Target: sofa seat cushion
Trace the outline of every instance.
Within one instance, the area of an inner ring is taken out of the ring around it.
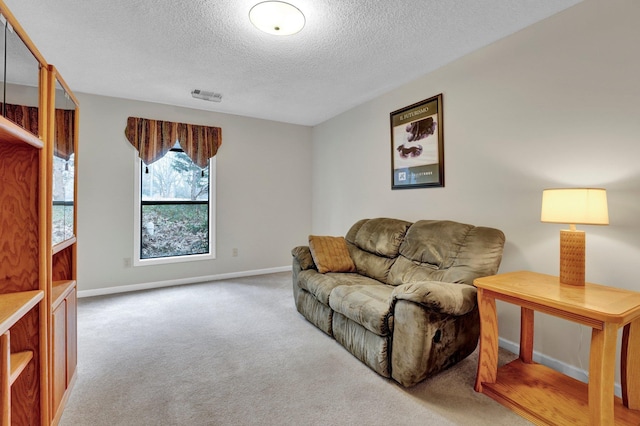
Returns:
[[[329,300],[329,306],[336,312],[341,314],[379,336],[385,336],[389,335],[393,327],[391,311],[392,294],[394,287],[381,284],[375,285],[361,285],[339,286],[334,288],[331,292]]]
[[[380,284],[379,282],[370,278],[359,275],[356,273],[330,273],[322,274],[314,269],[299,272],[298,283],[299,287],[309,292],[322,304],[329,306],[329,297],[332,290],[339,286],[363,285]]]

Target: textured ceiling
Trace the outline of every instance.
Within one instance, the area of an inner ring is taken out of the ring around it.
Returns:
[[[296,35],[280,37],[262,33],[251,25],[248,18],[249,9],[260,0],[4,0],[48,62],[55,65],[73,91],[148,101],[306,125],[315,125],[440,67],[445,64],[571,6],[581,0],[291,0],[306,15],[306,27]],[[192,89],[223,93],[222,103],[212,103],[191,98]],[[417,101],[433,93],[416,94]]]

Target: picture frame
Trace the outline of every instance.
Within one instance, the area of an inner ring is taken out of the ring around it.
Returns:
[[[433,187],[444,187],[444,145],[443,122],[443,95],[439,94],[390,113],[391,148],[392,170],[392,189],[403,189]]]

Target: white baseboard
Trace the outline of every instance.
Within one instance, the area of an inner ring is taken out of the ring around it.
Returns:
[[[87,290],[78,290],[78,298],[105,295],[158,288],[198,283],[244,277],[291,271],[293,266],[278,267],[255,270],[228,273],[206,276],[144,283]]]
[[[582,382],[587,383],[588,381],[588,371],[576,367],[541,353],[534,350],[533,355],[533,360],[538,363],[546,366]],[[519,344],[513,342],[500,337],[499,340],[499,346],[513,353],[518,354],[519,352]],[[621,397],[621,385],[618,383],[614,383],[614,391],[615,395]]]

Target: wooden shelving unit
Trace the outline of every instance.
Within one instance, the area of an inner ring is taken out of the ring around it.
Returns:
[[[44,147],[44,142],[34,135],[26,131],[19,126],[3,117],[0,116],[3,121],[0,126],[0,139],[3,143],[20,144],[28,144],[35,148],[40,149]]]
[[[0,406],[0,425],[49,425],[48,348],[48,315],[47,252],[46,236],[48,231],[46,189],[46,139],[41,137],[48,124],[42,112],[46,107],[46,99],[41,95],[46,93],[47,71],[44,59],[24,32],[4,3],[0,0],[0,12],[15,31],[4,35],[12,41],[5,44],[5,55],[2,59],[4,66],[9,59],[19,61],[25,59],[34,68],[27,68],[38,87],[31,88],[35,97],[18,101],[10,96],[5,84],[12,81],[10,74],[3,74],[3,110],[8,115],[0,117],[0,246]],[[36,120],[37,133],[32,133],[8,118],[9,105],[18,108],[29,108],[36,114],[27,117]],[[8,53],[9,46],[16,46],[23,43],[22,55],[13,56]]]
[[[76,285],[75,280],[64,280],[60,281],[54,281],[52,284],[51,303],[53,311],[65,300],[74,289]]]
[[[48,243],[51,248],[48,256],[50,260],[49,271],[50,310],[49,357],[50,364],[49,373],[51,403],[50,410],[53,424],[58,424],[76,378],[77,352],[77,301],[76,278],[76,255],[77,245],[76,230],[77,166],[78,102],[66,83],[58,73],[55,67],[50,65],[48,74],[49,102],[49,120],[52,124],[49,128],[49,140],[53,142],[47,145],[48,173],[52,182],[56,180],[54,157],[61,156],[59,160],[67,161],[66,169],[73,177],[73,189],[70,194],[65,194],[64,201],[73,203],[73,216],[63,224],[52,225]],[[73,117],[73,125],[61,132],[56,128],[59,124],[59,114],[66,114]],[[65,231],[63,239],[51,240],[55,230],[61,228],[66,229],[70,226],[73,230],[71,234]],[[53,208],[54,193],[52,183],[48,188],[49,209]],[[58,140],[59,134],[71,135],[70,139]],[[53,210],[49,217],[53,218]]]
[[[0,387],[3,391],[0,403],[1,424],[11,424],[11,409],[12,405],[11,396],[11,388],[29,364],[34,357],[34,350],[27,350],[11,353],[11,328],[44,299],[44,291],[26,291],[0,295],[0,351],[2,355],[0,361]]]
[[[46,62],[2,0],[0,0],[0,13],[14,30],[5,34],[3,65],[13,61],[7,69],[20,70],[20,76],[6,72],[0,79],[0,98],[0,188],[0,426],[17,425],[51,425],[59,422],[75,378],[77,359],[76,245],[76,197],[78,110],[77,100],[55,68]],[[54,195],[53,186],[55,179],[54,155],[66,163],[61,178],[73,178],[73,183],[64,184],[63,188],[73,187],[71,200],[63,199],[63,237],[53,240]],[[69,205],[73,205],[72,221],[66,221]],[[11,93],[11,88],[18,89],[19,94]]]
[[[47,228],[40,207],[44,204],[43,179],[41,172],[43,145],[41,140],[5,118],[0,116],[0,181],[4,183],[0,187],[0,225],[2,229],[0,236],[0,322],[0,416],[2,425],[17,424],[31,425],[40,423],[49,416],[47,408],[42,406],[41,401],[48,398],[47,379],[47,337],[46,278],[44,265],[46,249],[42,238]]]
[[[39,303],[44,297],[44,292],[39,290],[34,290],[32,291],[28,291],[0,294],[0,334],[4,334],[8,330],[29,311]]]
[[[33,357],[33,351],[25,351],[10,355],[10,381],[11,386],[15,382],[22,372],[26,367]]]

